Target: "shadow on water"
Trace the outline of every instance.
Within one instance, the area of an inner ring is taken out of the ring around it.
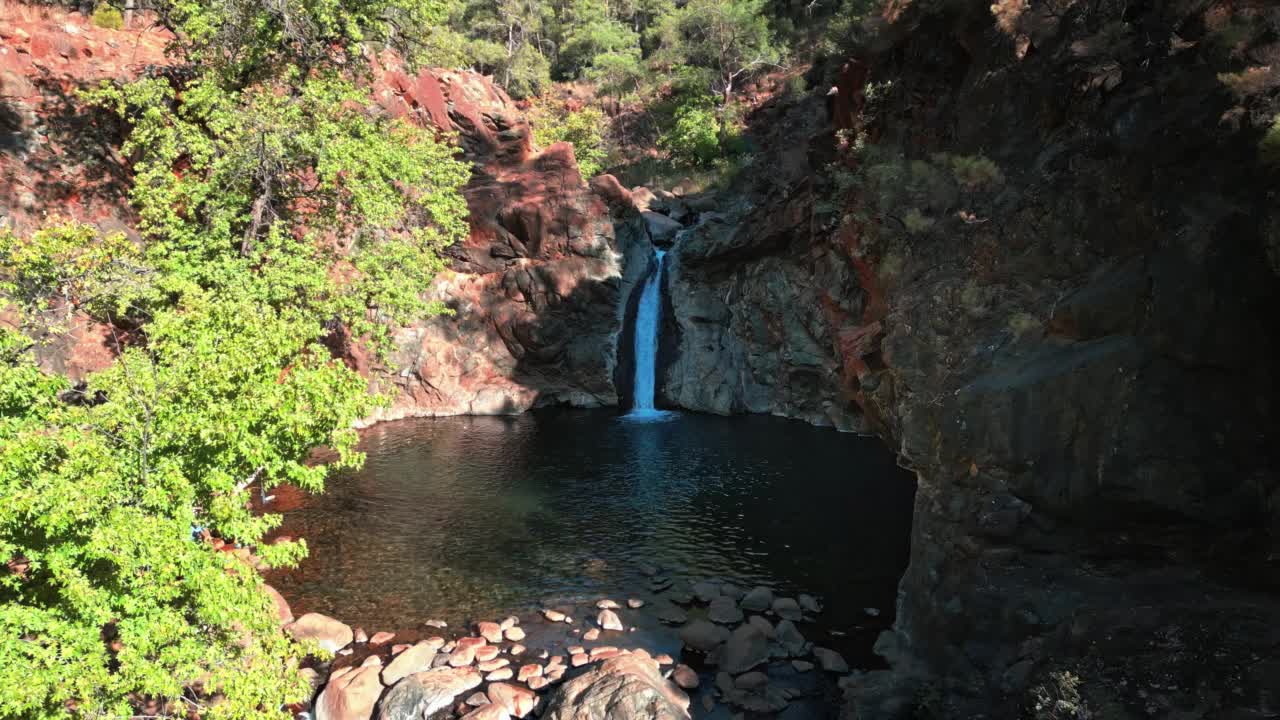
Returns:
[[[771,417],[723,417],[673,413],[637,418],[606,410],[578,411],[549,409],[511,418],[467,417],[402,421],[375,426],[362,435],[368,461],[362,470],[332,478],[327,494],[295,503],[285,492],[276,509],[285,512],[284,534],[307,537],[312,554],[297,570],[269,577],[301,611],[319,611],[369,628],[403,628],[434,617],[457,623],[529,609],[545,601],[626,595],[656,602],[645,569],[656,565],[680,587],[707,578],[818,596],[826,607],[812,639],[863,655],[877,631],[890,623],[897,582],[905,568],[914,483],[878,442]],[[879,618],[866,617],[866,606],[884,610]]]

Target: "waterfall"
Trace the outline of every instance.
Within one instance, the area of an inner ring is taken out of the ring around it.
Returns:
[[[643,288],[636,315],[634,331],[635,374],[633,388],[633,413],[652,413],[654,409],[656,365],[661,316],[661,286],[665,251],[655,248],[656,269],[647,280]]]

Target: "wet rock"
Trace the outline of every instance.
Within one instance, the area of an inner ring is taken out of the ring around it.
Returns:
[[[503,667],[493,670],[485,675],[485,681],[489,682],[493,682],[509,680],[514,676],[514,672],[508,667]]]
[[[550,609],[545,609],[541,612],[545,619],[551,622],[565,622],[566,616],[564,613]]]
[[[437,647],[432,643],[424,641],[416,644],[393,658],[382,671],[381,676],[383,683],[389,687],[394,685],[403,678],[409,675],[430,669],[437,654]]]
[[[776,627],[775,636],[778,643],[793,657],[804,653],[807,643],[795,624],[789,620],[781,620]]]
[[[513,717],[522,718],[529,714],[533,709],[537,701],[537,695],[529,689],[508,683],[496,683],[489,686],[487,690],[488,696],[492,702],[501,706]]]
[[[543,672],[543,666],[535,663],[522,665],[517,672],[516,679],[521,682],[525,682],[530,678],[542,676]]]
[[[492,703],[481,705],[481,706],[463,716],[461,720],[507,720],[510,716],[506,709],[500,705]]]
[[[493,643],[501,642],[503,638],[503,629],[498,623],[490,622],[479,622],[476,626],[477,633],[488,642]]]
[[[798,595],[798,601],[803,611],[808,612],[813,614],[817,614],[821,612],[821,606],[816,598],[811,595],[805,594]]]
[[[683,626],[679,633],[681,639],[685,646],[704,653],[712,651],[727,640],[730,635],[729,631],[720,626],[702,619],[696,619]]]
[[[482,682],[480,674],[472,668],[451,668],[417,673],[404,677],[384,695],[379,705],[378,720],[419,720],[451,705],[455,697],[478,686]]]
[[[822,669],[829,672],[842,673],[848,673],[849,667],[843,657],[836,651],[820,647],[814,647],[813,653]]]
[[[508,650],[509,654],[516,656],[523,654],[527,648],[520,644],[513,644]]]
[[[746,690],[755,690],[764,687],[768,682],[768,678],[765,673],[757,671],[745,673],[735,678],[734,682],[735,688]]]
[[[732,583],[726,582],[721,584],[720,589],[720,594],[729,597],[735,601],[740,601],[745,597],[746,591]]]
[[[495,659],[500,653],[500,647],[493,645],[486,645],[475,648],[475,660],[478,662],[486,662]]]
[[[509,627],[504,630],[503,634],[506,640],[515,642],[525,639],[526,635],[525,631],[518,627]]]
[[[776,635],[775,627],[763,616],[755,615],[748,618],[748,623],[760,629],[763,634],[769,639],[774,639]]]
[[[700,680],[697,673],[688,666],[683,664],[678,664],[672,672],[671,679],[681,688],[687,690],[698,688],[700,684]]]
[[[315,641],[321,649],[333,653],[350,644],[355,637],[351,627],[337,620],[318,613],[307,613],[286,626],[285,630],[296,639],[302,641]]]
[[[672,590],[665,595],[670,602],[686,606],[690,605],[695,601],[692,593],[682,588]]]
[[[598,639],[600,635],[600,630],[593,628],[583,633],[583,639],[587,641],[594,641]]]
[[[488,673],[507,666],[510,665],[510,660],[503,658],[495,658],[490,660],[478,663],[477,668],[482,672]]]
[[[347,667],[334,672],[315,703],[315,720],[368,720],[372,715],[374,707],[384,688],[379,680],[379,665],[355,668]]]
[[[634,609],[638,609],[644,606],[645,604],[643,600],[636,598],[628,598],[626,602],[628,608]]]
[[[353,642],[355,643],[364,644],[368,642],[368,636],[364,629],[357,627],[353,633]]]
[[[703,581],[694,584],[692,589],[694,594],[701,602],[708,603],[721,595],[720,590],[720,584],[708,581]]]
[[[519,624],[519,618],[513,615],[505,618],[500,624],[500,628],[504,631],[516,626]]]
[[[590,655],[593,660],[604,654],[617,651],[618,649],[613,646],[600,646],[590,650]]]
[[[441,629],[449,627],[446,622],[441,620],[435,619],[428,619],[424,624],[430,627]]]
[[[617,609],[620,607],[618,603],[610,599],[601,599],[596,604],[597,609]]]
[[[681,223],[665,215],[650,211],[642,211],[641,215],[645,222],[651,241],[659,245],[667,244],[674,240],[675,236],[683,227]]]
[[[688,717],[689,698],[675,685],[661,677],[651,659],[638,653],[610,659],[560,686],[549,698],[543,720],[682,720]]]
[[[772,590],[761,586],[757,586],[749,591],[742,599],[740,603],[740,607],[745,610],[756,612],[763,612],[771,608],[774,597]]]
[[[793,598],[783,597],[781,598],[776,598],[772,604],[772,608],[775,613],[786,620],[798,621],[804,616],[798,602]]]
[[[394,633],[383,631],[378,631],[369,640],[369,644],[372,646],[379,646],[387,643],[394,639],[395,635]]]
[[[745,672],[768,660],[769,656],[769,648],[768,639],[760,629],[750,624],[744,624],[735,629],[726,642],[720,661],[720,666],[726,671],[733,674]]]
[[[744,617],[742,610],[738,608],[736,602],[732,598],[725,596],[717,596],[711,602],[708,611],[708,617],[715,622],[725,624],[731,624],[741,622]]]
[[[547,676],[536,676],[528,679],[526,683],[531,690],[537,691],[551,684],[551,679]]]
[[[623,631],[624,627],[620,619],[616,613],[609,609],[603,609],[598,615],[596,620],[601,629],[616,631]]]
[[[688,621],[688,614],[682,609],[674,605],[668,604],[664,604],[655,612],[656,616],[661,622],[673,625],[679,625]]]
[[[590,662],[590,657],[584,652],[579,652],[577,653],[573,653],[570,658],[570,663],[572,667],[580,667]]]
[[[453,667],[462,667],[470,664],[475,661],[477,648],[486,646],[485,641],[481,638],[463,638],[456,642],[454,650],[449,654],[448,664]]]
[[[798,673],[806,673],[812,670],[814,667],[813,663],[798,659],[790,662],[792,666]]]

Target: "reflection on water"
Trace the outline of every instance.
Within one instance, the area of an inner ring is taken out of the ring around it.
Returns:
[[[661,422],[638,422],[610,411],[555,410],[508,418],[470,417],[413,420],[378,425],[362,433],[368,460],[362,471],[334,476],[325,495],[301,501],[283,488],[274,503],[286,515],[282,534],[306,537],[312,554],[297,570],[270,576],[299,612],[319,611],[371,629],[398,629],[437,617],[455,623],[497,616],[536,605],[543,599],[609,594],[651,598],[643,567],[655,564],[677,581],[719,578],[747,587],[762,583],[784,592],[809,592],[824,599],[826,626],[851,628],[868,620],[860,610],[868,605],[891,610],[897,581],[906,565],[913,480],[877,442],[769,417],[730,418],[672,413]]]

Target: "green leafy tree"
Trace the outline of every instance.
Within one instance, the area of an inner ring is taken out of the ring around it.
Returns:
[[[533,136],[537,145],[544,148],[558,142],[568,142],[573,145],[580,172],[583,178],[590,178],[602,172],[608,155],[605,138],[608,120],[602,111],[594,107],[586,107],[572,111],[562,103],[546,102],[534,105],[529,115],[533,126]]]
[[[280,518],[249,511],[250,494],[283,482],[318,491],[330,467],[305,462],[314,446],[332,446],[342,467],[359,462],[350,425],[374,407],[365,381],[324,349],[326,335],[341,325],[385,348],[388,325],[441,310],[418,294],[441,264],[437,251],[467,231],[461,189],[471,170],[432,132],[366,110],[364,47],[369,43],[395,47],[420,60],[431,47],[429,27],[444,20],[446,7],[433,0],[316,0],[305,3],[162,0],[155,9],[175,34],[173,53],[186,67],[90,92],[89,99],[118,111],[131,125],[123,153],[134,160],[131,199],[139,212],[141,241],[97,237],[92,228],[60,223],[25,238],[0,231],[0,302],[21,314],[20,328],[50,327],[50,318],[80,312],[133,328],[116,362],[78,389],[37,369],[30,335],[0,331],[0,562],[0,718],[131,716],[142,703],[152,702],[166,714],[229,718],[283,717],[282,704],[303,698],[307,689],[295,670],[303,649],[279,631],[257,572],[247,560],[192,537],[197,527],[252,551],[263,566],[289,565],[306,553],[303,542],[264,543]]]
[[[728,103],[737,84],[764,68],[778,64],[781,55],[773,40],[763,0],[691,0],[684,5],[671,10],[660,18],[656,32],[660,40],[659,59],[670,66],[684,65],[712,69],[714,80],[711,89],[722,97],[724,103]]]

